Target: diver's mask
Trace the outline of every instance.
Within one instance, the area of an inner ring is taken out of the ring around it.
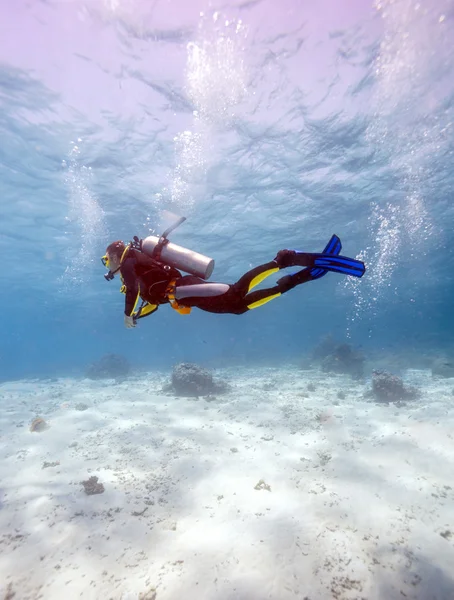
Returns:
[[[109,269],[108,273],[104,275],[104,278],[108,281],[109,281],[113,280],[115,275],[120,269],[120,267],[114,271],[112,272],[110,269],[110,263],[108,255],[107,254],[103,256],[102,255],[101,260],[102,264],[108,269]]]

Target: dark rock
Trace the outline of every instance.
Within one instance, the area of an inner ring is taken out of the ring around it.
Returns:
[[[204,396],[217,393],[223,393],[229,391],[229,386],[224,382],[215,382],[211,373],[207,370],[192,363],[180,363],[174,367],[172,374],[172,389],[175,394],[183,396]]]
[[[49,427],[48,423],[42,418],[41,417],[37,417],[35,418],[34,418],[30,426],[30,431],[33,432],[42,432],[48,429]]]
[[[267,382],[263,384],[263,389],[264,391],[268,391],[276,389],[276,383],[274,382]]]
[[[419,396],[419,390],[411,386],[405,386],[401,378],[384,371],[375,370],[372,375],[372,386],[371,395],[376,401],[385,403],[396,402],[415,399]]]
[[[51,467],[55,467],[60,465],[60,462],[58,461],[49,462],[45,461],[42,466],[42,470],[43,469]]]
[[[320,361],[334,352],[338,344],[331,335],[326,335],[328,336],[324,337],[314,349],[312,353],[312,358],[317,361]]]
[[[432,376],[445,378],[449,378],[454,377],[454,360],[449,359],[440,357],[434,360],[432,364]]]
[[[105,491],[104,487],[102,483],[98,483],[98,476],[92,476],[87,480],[81,482],[84,487],[84,490],[87,495],[93,495],[102,493]]]
[[[321,367],[324,372],[328,372],[340,374],[347,374],[355,379],[359,379],[363,376],[364,364],[364,357],[356,351],[348,344],[342,343],[335,346],[328,355],[325,356],[321,361]]]
[[[125,357],[115,354],[107,354],[100,359],[100,360],[93,363],[87,368],[86,377],[93,379],[101,379],[122,378],[128,376],[130,369],[130,365],[128,361]]]
[[[147,591],[143,593],[139,593],[139,595],[138,600],[156,600],[157,596],[156,588],[152,587],[147,590]],[[183,561],[178,561],[181,562]]]
[[[83,403],[77,403],[75,406],[75,410],[82,411],[84,411],[88,409],[89,408],[87,404]]]

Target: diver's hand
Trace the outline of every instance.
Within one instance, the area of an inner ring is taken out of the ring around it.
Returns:
[[[129,329],[130,328],[134,328],[136,325],[136,321],[135,323],[134,317],[125,315],[124,320],[125,327]]]

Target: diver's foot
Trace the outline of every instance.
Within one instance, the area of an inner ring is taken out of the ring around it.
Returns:
[[[286,275],[278,280],[277,283],[281,292],[284,293],[300,284],[305,283],[313,279],[310,268],[305,268],[293,274]]]
[[[284,249],[279,251],[274,259],[280,269],[287,268],[285,267],[293,266],[295,263],[296,252],[293,250]]]
[[[285,276],[281,278],[277,281],[277,285],[279,288],[280,293],[284,293],[294,288],[297,284],[293,275],[285,275]]]

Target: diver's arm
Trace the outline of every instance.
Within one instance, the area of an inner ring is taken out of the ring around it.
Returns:
[[[146,305],[139,310],[137,316],[129,316],[125,313],[124,320],[124,324],[127,329],[134,328],[136,327],[137,320],[138,320],[156,312],[158,308],[158,305],[151,305],[147,303]],[[142,310],[144,311],[142,314]]]
[[[137,294],[133,289],[132,292],[128,286],[127,288],[125,300],[125,307],[124,314],[127,316],[132,316],[133,311],[136,304]]]
[[[134,261],[127,258],[124,262],[121,268],[121,272],[126,290],[125,297],[125,308],[124,312],[126,316],[131,316],[137,301],[137,299],[139,292],[139,285],[134,269]]]

